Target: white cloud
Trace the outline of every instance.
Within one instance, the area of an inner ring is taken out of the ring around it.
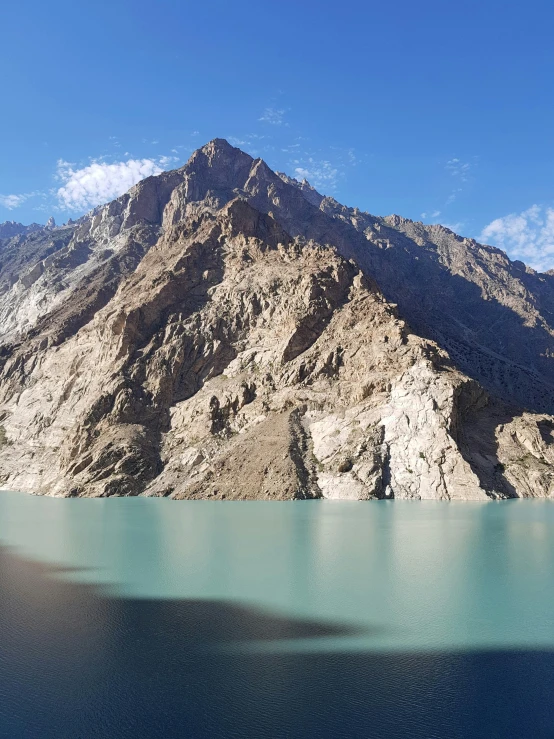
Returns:
[[[284,117],[287,110],[268,107],[264,109],[261,117],[258,120],[274,125],[284,125]]]
[[[0,195],[0,205],[9,210],[15,209],[19,207],[27,200],[35,195],[35,193],[24,193],[20,194]]]
[[[299,180],[306,179],[310,184],[324,193],[331,193],[336,190],[340,182],[362,160],[357,157],[355,149],[336,146],[330,146],[327,150],[317,149],[302,149],[303,144],[299,150],[297,144],[291,144],[286,148],[291,155],[296,157],[289,161],[286,171]]]
[[[177,157],[162,156],[157,159],[131,159],[124,161],[109,163],[94,160],[88,165],[79,169],[72,164],[63,160],[58,160],[56,178],[63,183],[56,193],[60,206],[69,210],[84,210],[109,201],[123,194],[139,181],[149,176],[158,174],[178,161]]]
[[[320,187],[328,190],[332,190],[336,187],[340,174],[338,168],[332,165],[330,161],[326,160],[317,160],[312,157],[308,157],[301,160],[293,160],[292,165],[294,168],[294,177],[301,180],[305,179],[309,181],[311,185],[317,188]]]
[[[519,214],[513,213],[494,220],[484,228],[479,238],[483,243],[489,243],[505,250],[512,259],[518,259],[528,264],[538,271],[545,271],[554,267],[554,208],[545,208],[536,204]]]
[[[457,221],[459,222],[448,223],[446,222],[441,224],[439,224],[447,228],[455,233],[460,234],[465,225],[464,222],[461,222]]]
[[[157,161],[157,162],[163,171],[175,165],[175,163],[179,161],[179,156],[160,156]]]
[[[429,213],[427,212],[422,212],[421,214],[421,218],[425,219],[429,218],[433,219],[437,218],[441,215],[441,211],[439,210],[435,210]]]

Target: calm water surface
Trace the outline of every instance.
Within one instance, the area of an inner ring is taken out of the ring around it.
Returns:
[[[307,502],[275,503],[176,502],[157,499],[60,500],[0,492],[0,737],[83,738],[131,737],[276,737],[491,738],[554,738],[554,502],[518,501],[498,503]]]

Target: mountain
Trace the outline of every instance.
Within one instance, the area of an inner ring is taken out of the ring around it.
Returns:
[[[54,495],[167,495],[176,498],[383,498],[481,499],[554,494],[554,314],[554,277],[510,261],[502,251],[465,239],[440,226],[426,226],[395,216],[383,218],[346,207],[217,139],[195,152],[183,168],[143,180],[125,195],[67,226],[46,228],[0,241],[0,477],[4,487]]]
[[[44,228],[44,227],[38,224],[34,223],[28,226],[22,224],[14,221],[7,221],[0,224],[0,240],[9,239],[16,236],[25,235]]]

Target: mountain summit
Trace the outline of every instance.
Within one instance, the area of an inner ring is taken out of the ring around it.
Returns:
[[[480,499],[554,494],[554,277],[510,261],[502,251],[458,236],[442,226],[427,226],[395,216],[381,218],[346,207],[240,151],[220,138],[196,151],[183,168],[143,180],[123,196],[74,223],[0,235],[0,477],[5,487],[52,495],[166,495],[178,498],[401,498]]]

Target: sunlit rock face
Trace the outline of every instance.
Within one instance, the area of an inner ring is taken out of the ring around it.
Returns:
[[[182,169],[145,179],[123,196],[68,226],[43,228],[0,240],[0,478],[3,486],[42,494],[82,496],[137,495],[232,499],[344,498],[477,499],[551,495],[554,490],[554,445],[552,339],[553,279],[511,262],[501,251],[461,238],[446,229],[393,217],[379,218],[343,206],[217,139],[196,152]]]

